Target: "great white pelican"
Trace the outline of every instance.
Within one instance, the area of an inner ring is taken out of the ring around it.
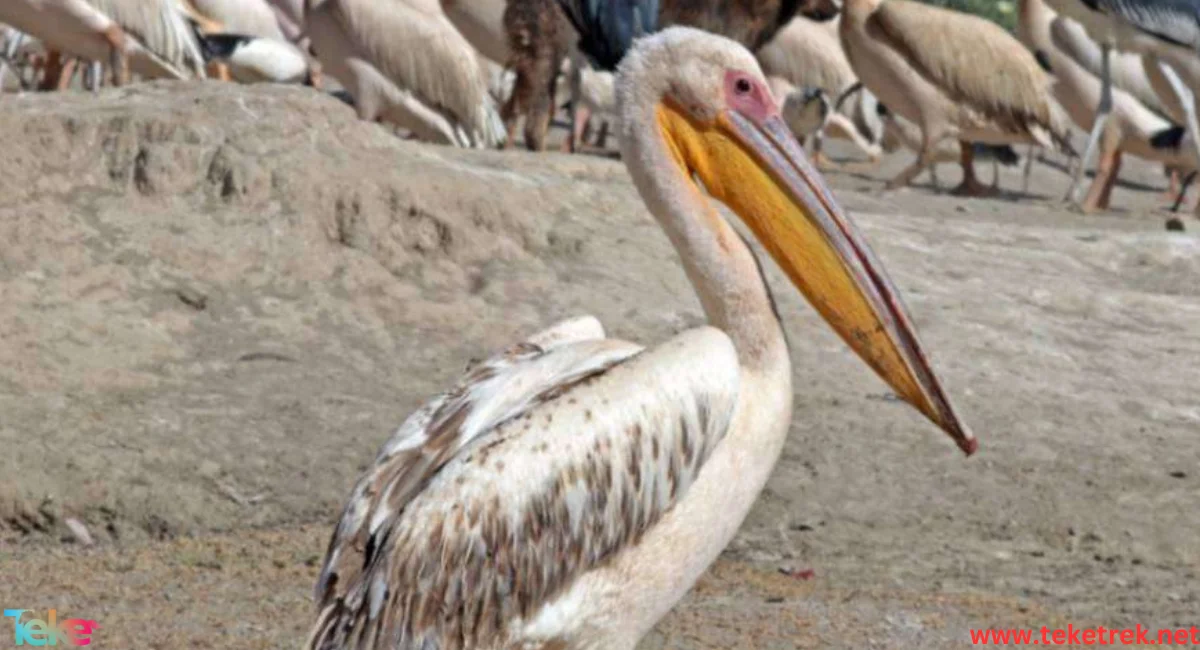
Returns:
[[[595,318],[582,317],[541,332],[476,365],[450,390],[432,399],[403,423],[353,490],[331,540],[316,589],[319,611],[307,647],[322,649],[451,649],[630,650],[689,589],[734,536],[779,458],[792,419],[792,370],[783,328],[753,251],[712,203],[720,200],[740,218],[835,331],[901,396],[943,430],[969,455],[977,446],[934,374],[899,296],[863,239],[786,127],[754,56],[730,39],[677,26],[638,40],[619,68],[616,85],[621,151],[638,191],[676,249],[709,322],[651,348],[607,337]]]

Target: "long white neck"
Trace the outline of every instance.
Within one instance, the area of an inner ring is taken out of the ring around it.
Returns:
[[[786,342],[773,302],[757,262],[748,245],[717,210],[713,201],[701,193],[696,183],[686,176],[668,152],[659,133],[656,118],[651,114],[638,121],[640,127],[626,136],[623,154],[642,197],[675,248],[711,325],[728,333],[737,350],[741,365],[748,371],[790,384],[790,367]]]
[[[645,114],[624,135],[621,151],[643,199],[675,247],[711,325],[724,331],[731,339],[737,351],[742,374],[738,414],[722,444],[742,459],[737,494],[725,515],[731,537],[767,479],[782,450],[792,416],[792,374],[788,348],[781,325],[763,276],[751,249],[668,152],[652,106],[644,106]]]
[[[641,115],[635,126],[623,132],[622,153],[643,199],[675,247],[711,325],[724,331],[734,343],[742,370],[736,410],[726,434],[684,499],[648,533],[632,563],[638,566],[638,580],[620,596],[628,611],[637,612],[621,620],[634,641],[651,628],[688,590],[733,538],[764,486],[781,453],[790,426],[792,410],[791,366],[785,338],[760,270],[749,247],[669,155],[653,115]],[[646,571],[647,566],[670,566],[670,571]]]

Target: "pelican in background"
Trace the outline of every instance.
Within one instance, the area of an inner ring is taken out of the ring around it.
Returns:
[[[398,429],[352,492],[331,540],[316,588],[319,612],[307,645],[309,649],[505,649],[512,648],[629,650],[685,594],[736,533],[781,453],[792,418],[792,370],[782,324],[751,247],[699,188],[735,212],[833,328],[901,396],[939,426],[969,455],[976,447],[931,368],[896,289],[785,126],[753,55],[730,39],[680,26],[638,40],[619,69],[616,82],[621,154],[643,199],[674,246],[710,322],[650,349],[606,336],[595,318],[582,317],[528,338],[469,370],[456,386],[419,409]]]
[[[1101,134],[1098,172],[1080,206],[1086,213],[1108,207],[1111,191],[1120,167],[1123,152],[1183,170],[1196,169],[1195,151],[1190,147],[1181,147],[1186,130],[1172,122],[1123,87],[1126,83],[1143,95],[1151,85],[1142,70],[1142,56],[1114,52],[1109,55],[1112,74],[1110,117]],[[1096,107],[1103,91],[1103,82],[1088,63],[1101,61],[1101,48],[1088,35],[1079,23],[1056,14],[1043,0],[1020,0],[1018,34],[1050,69],[1054,75],[1053,93],[1080,129],[1091,130],[1097,120]]]
[[[1070,119],[1050,96],[1050,80],[1029,51],[998,25],[978,17],[906,0],[845,0],[840,32],[843,47],[859,79],[890,109],[921,128],[923,145],[916,161],[888,183],[889,189],[906,185],[930,163],[937,143],[945,139],[959,139],[963,180],[955,192],[977,196],[988,191],[975,177],[971,141],[997,145],[1027,143],[1069,151]]]
[[[150,78],[204,78],[203,58],[192,30],[185,21],[183,11],[176,0],[0,0],[0,20],[42,41],[48,49],[90,61],[108,61],[116,85],[128,83],[131,72]]]
[[[1165,79],[1170,89],[1169,93],[1159,81],[1154,86],[1166,103],[1181,106],[1184,112],[1182,121],[1191,135],[1192,144],[1200,156],[1200,124],[1197,120],[1196,93],[1200,88],[1200,2],[1191,0],[1048,0],[1049,6],[1063,16],[1079,22],[1100,45],[1102,51],[1101,92],[1096,111],[1096,116],[1081,163],[1072,182],[1070,193],[1075,196],[1085,166],[1097,146],[1113,105],[1111,62],[1113,49],[1120,49],[1148,56],[1146,66],[1150,81]]]
[[[441,5],[447,17],[472,46],[487,58],[496,63],[503,64],[509,60],[510,53],[504,27],[504,15],[508,2],[504,0],[441,0]]]
[[[437,0],[309,0],[304,14],[305,28],[324,72],[336,78],[353,98],[361,119],[386,121],[408,130],[422,140],[467,147],[493,147],[503,141],[503,128],[494,100],[488,92],[488,80],[477,54],[446,17]]]

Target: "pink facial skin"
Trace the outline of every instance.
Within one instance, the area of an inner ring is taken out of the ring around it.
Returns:
[[[769,118],[779,116],[779,109],[768,88],[751,74],[737,70],[727,70],[724,85],[726,103],[729,108],[741,114],[756,124],[761,125]]]

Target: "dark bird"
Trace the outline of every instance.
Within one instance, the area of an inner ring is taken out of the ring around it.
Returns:
[[[838,7],[834,0],[557,0],[579,36],[579,47],[596,67],[605,70],[613,70],[637,37],[676,25],[693,27],[728,37],[753,51],[765,44],[798,13],[817,20],[828,20],[837,14]]]

